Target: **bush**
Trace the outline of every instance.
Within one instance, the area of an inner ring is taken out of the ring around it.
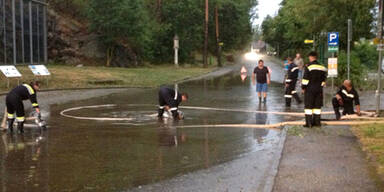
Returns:
[[[361,61],[358,55],[355,51],[351,51],[350,76],[350,78],[353,83],[355,87],[360,87],[364,86],[365,82],[364,80],[366,76],[367,71],[365,66],[361,64]],[[338,60],[338,77],[335,79],[336,85],[341,85],[344,80],[348,78],[347,70],[348,72],[347,65],[347,55],[344,50],[339,53]]]
[[[358,42],[357,42],[354,48],[354,50],[356,54],[359,58],[363,66],[364,65],[367,69],[372,70],[377,70],[378,56],[378,52],[375,45],[371,44],[371,42],[366,40],[362,40]]]

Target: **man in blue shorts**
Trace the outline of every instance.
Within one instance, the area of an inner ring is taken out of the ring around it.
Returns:
[[[252,81],[254,86],[256,84],[256,90],[258,94],[260,104],[262,101],[265,103],[266,103],[267,97],[268,84],[270,84],[271,75],[270,74],[268,67],[264,66],[264,62],[263,60],[259,60],[258,65],[254,70],[253,74],[252,75]],[[263,94],[264,99],[262,100],[262,99],[261,95]],[[256,80],[257,81],[257,85],[256,82]]]

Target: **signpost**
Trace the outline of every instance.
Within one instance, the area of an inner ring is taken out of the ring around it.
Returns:
[[[48,70],[45,65],[29,65],[29,67],[32,72],[35,76],[47,76],[51,75],[49,71]]]
[[[15,66],[11,65],[3,65],[5,66],[0,66],[0,71],[4,74],[7,79],[7,87],[8,89],[10,85],[9,78],[18,78],[22,77],[21,73],[17,70]],[[18,80],[18,85],[19,83],[19,78]]]
[[[332,81],[332,91],[334,88],[334,78],[337,77],[338,73],[337,68],[337,58],[334,57],[335,53],[339,51],[339,32],[329,32],[328,35],[328,52],[332,53],[332,58],[328,58],[328,76],[331,77]]]
[[[348,74],[347,72],[348,76],[348,79],[350,79],[350,50],[351,44],[350,46],[352,39],[352,20],[350,19],[348,19],[348,45],[347,54],[347,58]]]
[[[380,46],[378,46],[379,57],[378,60],[378,80],[377,89],[375,94],[376,98],[376,112],[377,116],[379,116],[380,110],[380,103],[381,85],[381,71],[382,55],[383,45],[382,47],[383,27],[383,0],[380,0],[379,3],[379,13],[377,25],[378,30],[377,31],[377,37],[376,37],[380,43]]]
[[[29,68],[35,76],[39,77],[40,76],[49,76],[51,75],[49,71],[48,70],[45,65],[29,65]],[[48,87],[48,78],[46,78],[47,84]]]
[[[175,55],[175,59],[174,63],[175,61],[175,65],[176,67],[180,66],[178,64],[178,56],[179,42],[179,38],[176,34],[174,37],[174,45]]]

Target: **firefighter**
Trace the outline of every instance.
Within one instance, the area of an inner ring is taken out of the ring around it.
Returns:
[[[286,106],[289,107],[291,106],[291,101],[293,97],[299,104],[302,102],[299,97],[296,90],[296,84],[298,77],[299,71],[299,67],[294,63],[293,62],[292,58],[288,57],[288,63],[289,65],[287,74],[287,78],[285,81],[285,88],[286,86],[285,94]]]
[[[310,63],[305,68],[304,75],[302,81],[302,89],[304,93],[305,111],[305,127],[320,126],[321,124],[321,108],[323,105],[323,87],[325,86],[325,82],[327,77],[327,69],[322,65],[317,62],[317,52],[310,52],[309,59]]]
[[[24,109],[23,100],[30,100],[32,104],[32,107],[35,109],[39,119],[41,118],[39,106],[37,100],[37,91],[39,90],[40,84],[38,81],[34,81],[29,84],[23,84],[18,86],[9,92],[6,97],[7,117],[8,125],[8,129],[10,133],[13,133],[13,126],[15,119],[15,114],[14,116],[15,111],[16,113],[17,128],[19,133],[23,133],[24,131],[23,127],[24,129],[25,114]]]
[[[158,117],[161,118],[163,117],[163,114],[165,110],[167,111],[171,111],[174,119],[179,120],[183,119],[183,113],[177,109],[179,105],[182,101],[187,101],[188,99],[188,94],[186,93],[180,93],[170,88],[165,87],[161,87],[159,93],[159,102]]]
[[[356,90],[354,89],[350,80],[345,80],[339,90],[335,96],[332,100],[332,102],[336,117],[337,120],[340,120],[341,116],[339,109],[341,106],[343,109],[343,115],[349,114],[355,114],[353,106],[354,103],[356,106],[356,114],[360,116],[360,105],[359,96]]]

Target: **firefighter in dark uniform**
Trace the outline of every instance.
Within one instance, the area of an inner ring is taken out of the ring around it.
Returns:
[[[345,80],[339,90],[335,96],[332,100],[332,102],[336,117],[337,120],[340,120],[341,116],[339,109],[341,106],[343,109],[343,115],[349,114],[347,115],[355,114],[353,104],[357,105],[356,106],[356,111],[357,115],[360,115],[360,105],[359,96],[356,90],[354,89],[350,80]]]
[[[320,126],[321,124],[321,108],[323,105],[323,87],[325,86],[325,82],[327,77],[327,69],[322,65],[317,62],[317,53],[312,51],[309,55],[309,59],[310,63],[305,68],[304,75],[302,81],[302,89],[304,93],[305,111],[305,121],[306,119],[305,127]]]
[[[23,100],[30,100],[32,104],[32,107],[36,110],[39,120],[41,117],[39,107],[37,100],[37,92],[39,89],[39,83],[38,81],[34,81],[29,84],[23,84],[18,86],[9,92],[6,97],[6,104],[8,116],[7,117],[8,125],[8,129],[12,134],[13,130],[13,126],[15,119],[15,112],[16,114],[17,128],[20,133],[24,133],[24,129],[25,114],[24,109]]]
[[[167,111],[171,111],[172,113],[173,118],[179,120],[183,119],[183,115],[178,109],[179,104],[183,101],[187,101],[188,99],[188,94],[184,93],[180,93],[170,88],[165,87],[161,87],[159,91],[159,102],[158,117],[161,118],[163,117],[163,114],[165,110]]]
[[[292,58],[288,57],[287,59],[288,61],[288,65],[287,78],[285,81],[285,88],[286,86],[285,94],[286,106],[289,107],[291,106],[291,101],[293,97],[298,103],[301,103],[302,102],[299,97],[296,90],[296,85],[298,77],[299,72],[299,68],[294,62],[293,64]]]

